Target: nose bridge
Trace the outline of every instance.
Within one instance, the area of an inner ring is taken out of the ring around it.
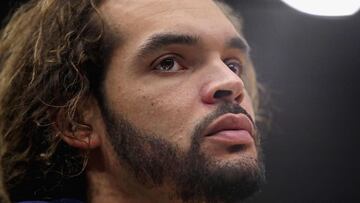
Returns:
[[[205,67],[206,75],[208,75],[207,80],[205,81],[201,90],[201,97],[203,102],[209,104],[216,103],[220,101],[236,102],[240,103],[242,101],[244,92],[244,84],[241,78],[228,67],[223,61],[219,59],[210,64]]]

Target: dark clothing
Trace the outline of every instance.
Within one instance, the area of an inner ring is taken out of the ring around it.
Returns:
[[[79,200],[73,199],[56,199],[58,200],[46,201],[21,201],[16,203],[84,203],[84,202]]]

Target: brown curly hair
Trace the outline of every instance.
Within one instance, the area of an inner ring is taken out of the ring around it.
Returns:
[[[81,110],[91,96],[99,96],[106,65],[113,49],[118,43],[119,39],[115,36],[98,11],[101,1],[97,0],[30,0],[15,12],[1,33],[0,40],[0,125],[1,162],[4,176],[4,184],[11,199],[15,199],[21,189],[28,187],[22,183],[56,174],[57,179],[76,176],[82,173],[86,164],[86,152],[77,150],[65,144],[59,136],[63,129],[75,131],[80,128],[85,128],[91,130],[91,126],[83,122]],[[247,83],[256,108],[258,103],[257,84],[253,68],[249,68]],[[240,21],[234,18],[230,8],[222,3],[218,3],[233,23],[240,27]],[[62,120],[62,126],[57,125],[56,120]],[[41,182],[41,187],[48,187]]]
[[[92,128],[81,121],[80,107],[84,105],[90,95],[100,85],[102,68],[111,50],[112,42],[106,42],[106,26],[97,10],[101,1],[91,0],[32,0],[17,9],[1,34],[0,42],[0,136],[2,140],[2,150],[1,163],[3,167],[5,185],[11,195],[20,182],[28,177],[31,169],[38,169],[44,173],[35,175],[40,176],[52,171],[71,176],[80,173],[83,167],[84,159],[83,153],[65,145],[58,136],[64,128],[74,130],[80,128]],[[65,123],[62,127],[55,124],[55,118]]]

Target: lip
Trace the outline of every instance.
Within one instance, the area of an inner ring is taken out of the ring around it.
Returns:
[[[223,115],[218,118],[210,124],[206,130],[205,129],[204,137],[217,137],[217,139],[226,139],[230,141],[232,140],[236,141],[237,140],[244,140],[244,135],[251,138],[248,139],[254,139],[255,133],[255,129],[253,124],[249,118],[246,115],[242,114],[235,114],[229,113],[224,115]]]

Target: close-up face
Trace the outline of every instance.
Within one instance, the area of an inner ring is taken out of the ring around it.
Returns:
[[[100,7],[112,29],[121,39],[120,45],[115,48],[108,66],[103,85],[103,100],[102,109],[110,139],[121,159],[131,160],[130,155],[122,155],[130,152],[119,149],[124,142],[125,131],[131,128],[132,132],[140,134],[142,141],[127,141],[127,146],[138,142],[145,154],[152,154],[152,148],[145,145],[147,139],[162,141],[156,147],[174,155],[162,164],[172,161],[181,165],[185,162],[196,162],[196,159],[205,159],[204,167],[210,171],[227,168],[234,169],[248,167],[249,173],[258,168],[258,140],[254,124],[255,118],[252,102],[246,89],[243,78],[248,62],[248,46],[244,38],[236,30],[232,24],[213,1],[205,0],[194,1],[190,0],[170,1],[142,0],[138,1],[107,1]],[[131,127],[124,128],[124,122]],[[165,150],[166,146],[172,150]],[[183,160],[178,162],[172,159]],[[163,159],[159,156],[157,160]]]

